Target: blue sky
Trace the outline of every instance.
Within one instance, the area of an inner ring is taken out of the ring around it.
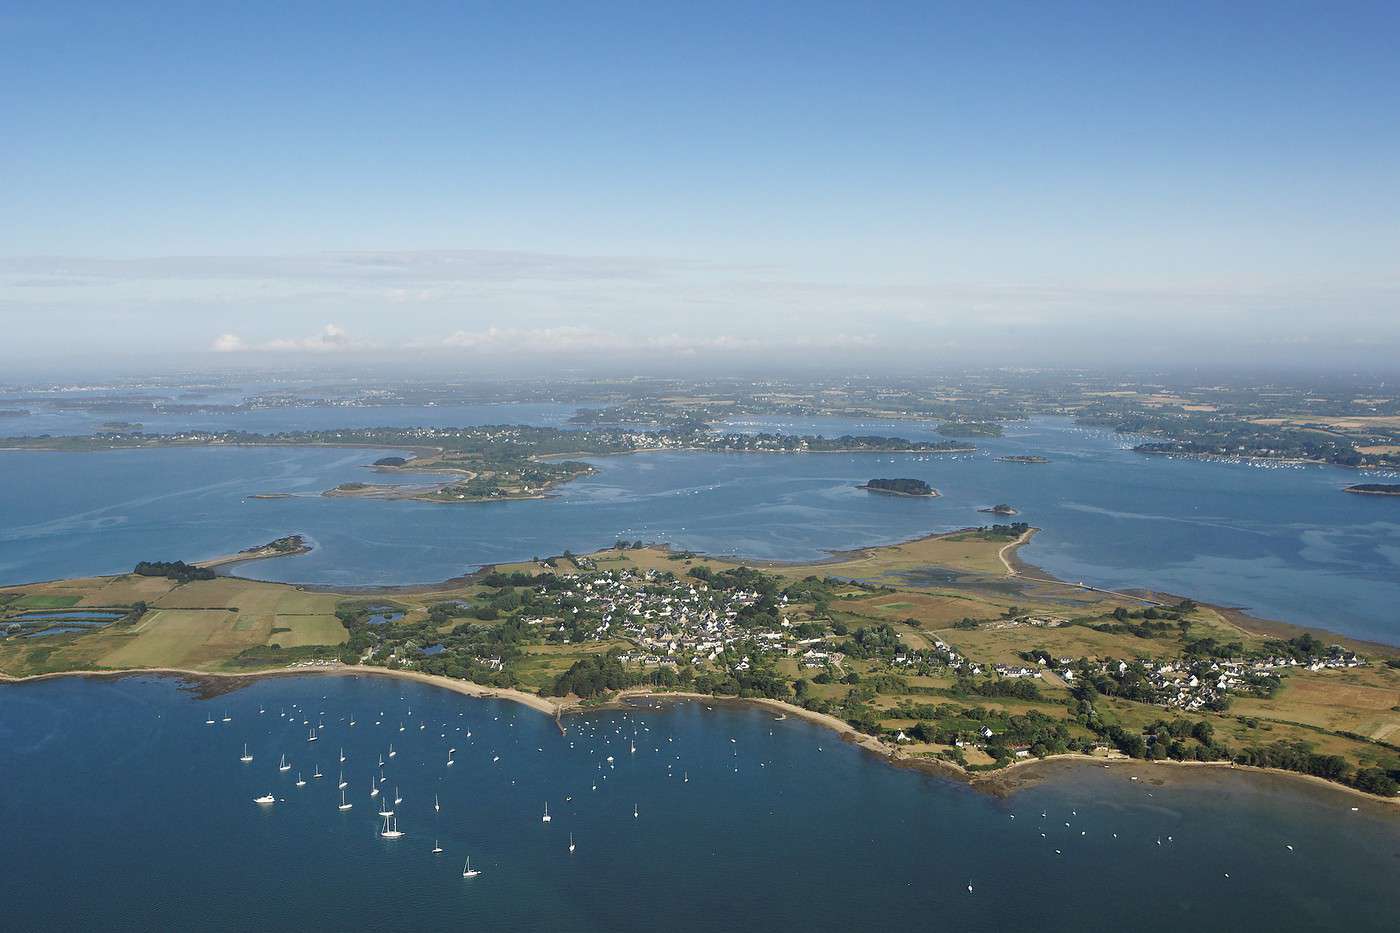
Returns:
[[[348,4],[40,4],[0,6],[0,313],[18,339],[0,355],[56,358],[111,351],[217,352],[225,362],[334,353],[476,358],[497,355],[733,361],[791,347],[815,360],[899,359],[937,365],[986,364],[989,341],[1018,365],[1148,360],[1183,352],[1325,365],[1384,362],[1400,350],[1400,6],[1339,3]]]

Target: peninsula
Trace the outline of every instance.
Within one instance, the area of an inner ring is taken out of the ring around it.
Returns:
[[[1112,592],[1054,579],[1015,557],[1035,530],[1019,523],[931,536],[892,546],[847,552],[820,563],[751,565],[627,541],[594,553],[501,565],[440,585],[350,593],[220,576],[179,561],[144,561],[135,573],[0,588],[0,672],[11,678],[156,669],[238,676],[319,671],[383,673],[516,700],[559,715],[640,694],[726,697],[761,702],[830,727],[888,758],[977,780],[1018,763],[1058,759],[1184,761],[1281,769],[1343,784],[1356,791],[1393,799],[1400,776],[1400,650],[1305,632],[1164,594]]]

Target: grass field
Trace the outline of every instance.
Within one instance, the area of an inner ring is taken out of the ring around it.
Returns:
[[[43,595],[35,594],[21,597],[9,605],[13,608],[20,609],[59,609],[73,607],[80,601],[81,597],[77,596]]]
[[[307,592],[288,586],[226,577],[177,585],[165,578],[125,575],[116,577],[46,583],[23,589],[21,597],[10,602],[6,609],[84,606],[129,606],[142,601],[150,608],[136,624],[120,623],[87,633],[0,641],[0,669],[13,676],[67,670],[165,667],[218,671],[243,650],[275,643],[285,648],[344,643],[349,634],[333,613],[340,596]]]

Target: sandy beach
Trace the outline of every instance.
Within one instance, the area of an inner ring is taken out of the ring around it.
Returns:
[[[414,681],[475,698],[499,699],[517,703],[554,718],[566,732],[568,715],[629,707],[634,700],[697,701],[718,705],[741,704],[765,708],[829,729],[837,736],[897,766],[906,767],[966,783],[974,789],[1006,796],[1045,780],[1066,779],[1067,773],[1083,767],[1131,768],[1155,781],[1197,773],[1203,776],[1223,770],[1268,775],[1378,804],[1374,811],[1400,815],[1400,798],[1382,798],[1348,786],[1297,772],[1216,762],[1147,761],[1120,756],[1102,757],[1075,753],[1018,761],[995,771],[973,772],[947,760],[911,756],[873,736],[861,733],[839,718],[775,699],[730,697],[682,691],[623,690],[600,703],[586,705],[576,699],[552,699],[512,688],[493,687],[422,672],[334,664],[234,673],[222,673],[173,668],[145,668],[105,671],[68,671],[18,678],[0,674],[0,683],[15,686],[66,677],[116,678],[147,675],[173,676],[195,681],[230,680],[248,682],[267,677],[304,676],[374,676]]]

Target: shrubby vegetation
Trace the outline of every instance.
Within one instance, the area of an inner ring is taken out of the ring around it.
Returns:
[[[217,575],[213,569],[194,566],[178,560],[176,561],[144,561],[137,563],[132,572],[138,575],[169,578],[179,583],[185,583],[197,580],[212,580]]]

